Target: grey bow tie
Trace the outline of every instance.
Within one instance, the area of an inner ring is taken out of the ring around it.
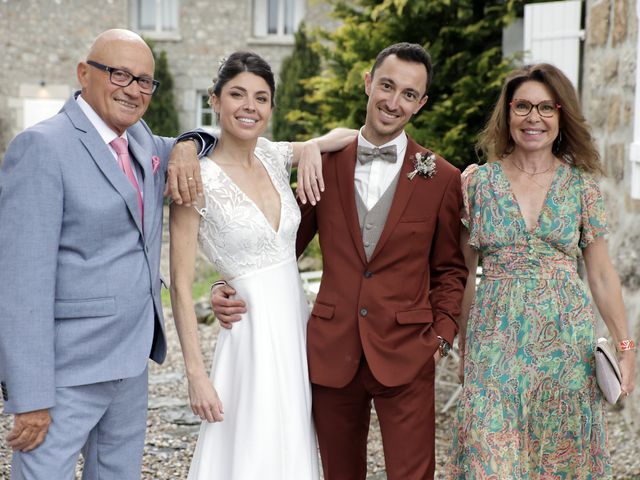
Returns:
[[[394,164],[397,160],[397,152],[396,145],[392,145],[380,148],[375,147],[371,148],[363,146],[357,146],[357,159],[362,165],[370,162],[377,158]]]

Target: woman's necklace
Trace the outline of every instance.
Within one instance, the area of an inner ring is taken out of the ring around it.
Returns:
[[[554,167],[555,163],[556,162],[552,162],[545,170],[543,170],[535,172],[530,172],[526,170],[517,164],[515,161],[511,160],[512,165],[514,165],[517,169],[530,176],[534,176],[544,174],[548,172]]]
[[[535,177],[538,175],[542,175],[547,173],[551,171],[555,166],[555,162],[553,162],[545,169],[540,171],[534,172],[530,172],[526,170],[520,166],[514,161],[510,160],[511,164],[517,169],[526,174],[530,182],[531,182],[543,190],[547,191],[553,179],[553,177],[547,182],[543,181],[542,183],[536,181]]]

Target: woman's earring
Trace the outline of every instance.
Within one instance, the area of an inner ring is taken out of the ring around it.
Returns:
[[[552,152],[557,155],[560,151],[561,146],[562,142],[562,133],[560,130],[559,133],[555,140],[553,144]]]

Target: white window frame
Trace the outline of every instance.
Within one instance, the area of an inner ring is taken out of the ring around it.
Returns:
[[[298,28],[305,14],[306,4],[306,0],[253,0],[253,23],[254,41],[258,41],[262,40],[269,41],[279,40],[285,43],[293,43],[294,35]],[[276,3],[277,13],[276,32],[269,32],[269,5],[272,2]],[[286,33],[287,21],[287,15],[291,15],[291,11],[286,8],[287,2],[293,3],[293,13],[291,19],[291,31]]]
[[[12,126],[12,134],[14,135],[38,122],[55,115],[65,103],[71,93],[75,90],[72,86],[64,84],[48,84],[43,80],[38,84],[20,84],[18,97],[8,97],[8,108],[15,110],[15,121]]]
[[[34,125],[57,114],[63,106],[66,100],[67,99],[45,98],[25,98],[23,101],[23,111],[22,128],[25,129]]]
[[[630,144],[629,156],[631,166],[630,185],[630,195],[632,199],[639,200],[640,198],[640,141],[637,140]],[[636,115],[636,124],[639,120]]]
[[[134,0],[130,2],[130,9],[132,25],[134,30],[151,39],[166,40],[181,40],[179,29],[180,21],[180,6],[181,0],[147,0],[156,2],[154,28],[152,29],[146,28],[142,28],[140,24],[140,9],[142,0]],[[163,29],[163,24],[167,23],[163,17],[166,14],[175,16],[174,20],[175,28],[169,29]],[[172,12],[169,13],[164,2],[176,2]]]
[[[207,90],[196,90],[196,126],[211,132],[214,132],[218,130],[218,124],[215,112],[213,111],[213,107],[208,105],[204,106],[205,99],[209,99],[209,94]],[[203,122],[203,116],[209,114],[211,115],[211,123],[207,124]]]

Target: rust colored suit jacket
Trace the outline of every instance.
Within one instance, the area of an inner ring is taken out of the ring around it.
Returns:
[[[301,252],[318,231],[323,257],[323,276],[320,288],[307,328],[308,357],[311,381],[316,384],[337,388],[344,387],[353,379],[363,353],[373,374],[381,384],[391,387],[411,382],[434,354],[439,344],[438,335],[452,343],[457,330],[456,318],[459,314],[467,273],[459,245],[461,200],[460,171],[438,155],[436,161],[437,173],[429,179],[418,175],[409,181],[407,175],[413,168],[414,154],[426,151],[409,137],[408,144],[394,198],[382,233],[370,261],[366,260],[355,200],[356,194],[354,180],[357,140],[341,151],[325,155],[323,159],[323,173],[326,187],[321,200],[315,207],[303,206],[296,251]]]

